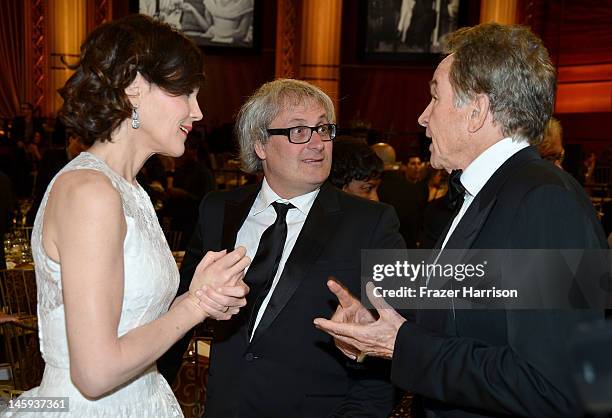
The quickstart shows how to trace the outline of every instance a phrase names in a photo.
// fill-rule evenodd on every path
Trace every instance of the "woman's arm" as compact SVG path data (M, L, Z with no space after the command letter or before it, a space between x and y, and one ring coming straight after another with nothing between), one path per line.
M58 178L50 194L43 227L43 244L49 256L60 262L62 267L62 282L70 360L71 376L76 386L88 397L98 397L132 378L147 368L176 341L208 315L194 297L187 297L173 305L172 309L154 321L132 330L120 338L117 334L123 299L124 277L123 244L127 228L119 195L105 175L87 170L67 172ZM203 284L220 275L239 281L244 260L235 254L228 254L209 264L197 279Z

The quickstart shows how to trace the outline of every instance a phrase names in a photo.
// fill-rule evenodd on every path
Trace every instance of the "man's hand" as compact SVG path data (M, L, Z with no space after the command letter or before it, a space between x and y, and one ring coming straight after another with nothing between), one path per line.
M360 301L353 296L338 280L331 276L327 283L329 290L336 295L339 303L335 312L330 320L335 322L349 324L367 324L377 321L372 313L362 305ZM334 338L336 346L348 357L356 361L362 353L357 350L352 346L338 339Z
M383 298L376 298L373 293L374 286L371 282L367 284L366 291L369 299L378 312L379 318L375 321L373 315L352 295L345 289L341 287L336 292L328 282L330 289L338 298L343 308L340 314L337 310L330 320L319 318L314 319L315 326L331 335L335 339L337 347L348 357L355 359L356 353L385 358L392 358L396 338L398 331L405 319L386 303ZM342 347L337 344L342 343Z

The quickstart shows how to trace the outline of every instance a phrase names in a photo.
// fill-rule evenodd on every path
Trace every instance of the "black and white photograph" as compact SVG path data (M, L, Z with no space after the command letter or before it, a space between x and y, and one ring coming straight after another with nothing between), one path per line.
M183 32L201 46L229 47L240 48L253 48L253 30L254 0L139 0L139 12L150 16L169 24Z
M400 56L407 54L437 54L442 52L442 45L444 37L458 27L459 4L461 0L366 0L365 11L366 24L365 47L365 54L378 56L398 54Z

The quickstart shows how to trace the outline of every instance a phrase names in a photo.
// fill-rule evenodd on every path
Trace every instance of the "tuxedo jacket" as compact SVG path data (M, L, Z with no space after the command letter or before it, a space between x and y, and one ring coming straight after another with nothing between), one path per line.
M399 224L393 207L351 196L325 182L314 202L251 342L247 336L245 310L228 321L215 322L204 416L219 418L242 417L324 417L328 416L365 417L386 417L392 408L394 388L389 381L388 362L356 363L345 357L335 346L330 336L314 327L313 320L318 317L331 318L337 305L337 299L325 285L329 277L334 275L356 295L361 294L360 253L362 249L403 248L404 243L398 231ZM208 194L201 203L197 229L187 249L181 271L182 277L191 278L196 265L208 250L234 249L237 235L262 185L255 185L236 189Z
M572 381L567 343L578 322L603 318L603 310L448 310L439 311L418 311L416 323L405 323L398 333L392 364L392 381L399 386L416 394L417 411L428 417L489 417L496 416L563 417L578 417L582 415L578 396ZM579 184L568 174L540 158L534 147L527 147L514 155L497 170L474 199L447 243L447 249L605 249L605 238L590 201ZM512 277L501 277L508 283L512 283Z

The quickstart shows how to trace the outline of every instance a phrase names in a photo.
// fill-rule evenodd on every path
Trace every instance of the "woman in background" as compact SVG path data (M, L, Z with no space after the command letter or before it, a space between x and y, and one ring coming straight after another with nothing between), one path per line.
M329 179L332 184L345 192L370 200L379 201L377 192L381 181L381 177L384 167L383 161L378 156L368 145L366 141L360 138L346 137L337 137L334 143L332 161L331 171Z

